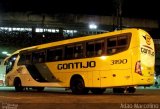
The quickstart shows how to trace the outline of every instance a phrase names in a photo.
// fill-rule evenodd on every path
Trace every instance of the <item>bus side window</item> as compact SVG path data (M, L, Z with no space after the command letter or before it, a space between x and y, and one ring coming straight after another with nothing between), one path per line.
M81 44L77 44L76 46L75 44L74 51L74 58L79 58L83 57L83 45Z
M31 64L31 53L21 53L20 56L20 60L19 58L18 65L20 65Z
M32 63L35 63L33 64L38 63L38 54L37 53L33 53L32 56Z
M98 40L100 41L96 41L95 44L95 50L96 56L100 56L104 54L104 40Z
M6 73L7 73L13 69L16 59L18 55L16 55L18 54L14 55L7 60L6 63Z
M118 37L118 46L123 46L127 45L128 41L128 37L126 36L120 36L122 37Z
M30 54L26 54L25 57L25 64L31 64L31 52Z
M52 48L48 50L47 55L47 60L48 62L55 61L62 60L62 48Z
M106 50L109 51L106 53L110 54L112 54L116 53L117 49L114 48Z
M55 49L51 48L53 49L48 49L47 54L47 61L50 62L55 60Z
M45 62L45 55L46 53L45 52L41 52L40 51L39 56L38 62L40 63Z
M110 37L112 38L108 38L107 41L107 47L115 47L117 44L117 37Z
M119 35L121 36L112 37L107 39L107 54L111 55L112 54L118 53L123 51L126 50L129 44L129 36L127 35Z
M129 39L128 41L129 37L128 37L125 35L126 36L122 36L118 37L118 52L125 50L128 46Z
M117 51L117 47L116 49L117 45L117 37L110 37L112 38L108 38L107 41L107 54L112 55L110 54L115 54Z
M89 57L93 57L94 55L94 42L93 41L91 42L87 42L86 45L86 56Z
M61 60L62 60L63 53L63 49L61 48L57 49L55 51L55 57L54 58L56 61Z
M32 59L33 63L40 63L45 62L45 58L46 52L44 51L39 51L37 52L33 52Z
M70 59L74 58L74 46L73 45L69 45L65 47L65 59Z
M20 58L18 62L18 65L24 65L25 63L25 59L26 61L25 56L24 54L20 54Z

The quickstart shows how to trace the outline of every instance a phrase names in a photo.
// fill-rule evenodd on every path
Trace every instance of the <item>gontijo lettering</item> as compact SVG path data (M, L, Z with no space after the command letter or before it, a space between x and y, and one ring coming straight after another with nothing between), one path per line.
M154 51L152 49L145 47L141 47L141 53L147 54L153 56L155 55Z
M81 68L79 69L84 68L92 68L96 67L96 62L94 61L88 61L84 63L83 62L79 62L69 63L59 64L57 65L57 69L60 70L73 69L77 69Z

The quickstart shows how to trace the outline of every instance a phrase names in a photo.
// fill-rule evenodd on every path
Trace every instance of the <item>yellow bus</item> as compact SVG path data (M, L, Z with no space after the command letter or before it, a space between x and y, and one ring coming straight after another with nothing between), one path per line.
M108 88L113 88L113 93L125 93L123 92L133 93L136 91L135 86L148 86L154 84L154 76L155 54L154 43L150 35L145 31L141 29L131 28L133 29L127 29L94 35L69 39L64 40L60 41L43 44L19 50L14 53L9 57L5 59L6 69L6 86L14 86L16 91L23 91L27 87L35 89L39 91L43 90L46 87L69 88L75 94L86 94L90 91L95 94L102 94Z

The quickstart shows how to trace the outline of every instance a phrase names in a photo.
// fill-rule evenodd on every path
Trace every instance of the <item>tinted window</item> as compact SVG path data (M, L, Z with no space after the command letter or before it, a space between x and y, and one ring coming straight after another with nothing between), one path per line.
M51 62L49 61L55 61L62 60L62 50L63 52L62 48L51 48L53 49L49 49L47 55L47 61Z
M97 40L99 41L95 41L95 55L98 56L103 55L105 50L104 49L104 40Z
M17 54L12 56L7 60L6 61L6 73L7 73L13 69L16 59L18 55Z
M32 62L35 63L40 63L45 62L45 58L46 52L44 51L36 51L38 52L33 52L32 57ZM26 58L27 60L27 57Z
M94 56L94 42L87 42L86 45L86 54L87 52L86 56L88 57L90 57Z
M125 50L127 49L129 42L130 36L127 34L123 34L125 35L116 36L110 37L112 38L107 38L107 54L109 54L109 55L124 51Z
M112 47L116 46L117 41L117 37L111 37L113 38L108 38L107 41L107 47Z
M120 36L122 37L118 37L118 46L120 46L127 45L128 41L128 37L126 36Z
M82 44L76 44L74 47L74 56L75 58L79 58L83 57L83 51L84 49Z
M22 53L20 54L20 58L18 64L18 65L31 64L31 55L32 57L31 53Z
M74 58L74 46L73 45L69 45L65 47L65 59L70 59Z

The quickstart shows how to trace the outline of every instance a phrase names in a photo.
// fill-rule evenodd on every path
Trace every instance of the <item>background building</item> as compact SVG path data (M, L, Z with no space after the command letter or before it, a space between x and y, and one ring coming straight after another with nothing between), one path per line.
M118 17L114 16L100 16L92 15L60 14L52 15L52 16L45 14L34 14L27 12L29 13L1 13L0 20L0 48L1 52L0 57L3 58L7 55L18 49L39 44L46 43L69 38L79 37L93 34L97 34L105 32L115 31L115 30L119 29ZM158 21L157 20L137 18L122 18L121 22L122 24L121 28L123 29L128 28L140 28L144 29L150 33L153 38L157 39L158 37L157 33L159 29Z

